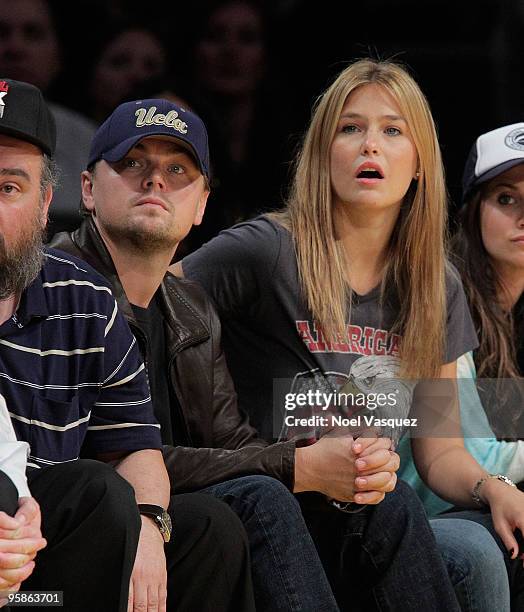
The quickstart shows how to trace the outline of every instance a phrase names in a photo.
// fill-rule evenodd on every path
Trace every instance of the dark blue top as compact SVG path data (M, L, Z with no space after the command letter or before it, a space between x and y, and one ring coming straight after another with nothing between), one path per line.
M128 451L162 447L159 426L154 417L146 375L135 339L122 315L118 311L107 281L82 260L53 249L46 249L44 262L40 274L23 293L16 313L0 326L0 392L5 398L18 438L30 444L31 452L28 464L38 467L77 459L84 441L91 454Z

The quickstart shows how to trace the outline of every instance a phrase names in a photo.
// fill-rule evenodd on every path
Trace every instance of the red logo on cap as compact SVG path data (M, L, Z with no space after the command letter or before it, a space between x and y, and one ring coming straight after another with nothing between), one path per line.
M9 84L5 81L0 81L0 92L7 92L9 89Z

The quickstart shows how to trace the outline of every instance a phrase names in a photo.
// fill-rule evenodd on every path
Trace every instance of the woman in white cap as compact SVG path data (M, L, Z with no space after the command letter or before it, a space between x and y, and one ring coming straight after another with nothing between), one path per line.
M478 378L515 379L524 375L524 302L522 295L524 288L524 122L499 128L479 136L470 153L463 177L464 204L460 212L460 227L454 241L456 260L462 279L479 338L479 348L473 353ZM487 406L491 423L499 438L524 437L524 428L514 429L523 407L519 406L507 406L508 416L501 415L499 406ZM521 457L520 480L524 479L524 462Z
M461 413L466 445L479 462L490 471L503 472L516 481L524 481L524 440L524 423L522 411L522 394L519 389L524 371L524 199L524 122L501 127L480 135L472 146L463 174L463 205L459 212L459 227L453 239L453 256L460 273L479 340L479 347L458 359L458 369L461 380ZM450 505L429 494L426 489L423 496L427 508L432 512L444 509ZM477 383L467 381L477 378Z
M479 463L495 478L507 477L517 482L524 482L524 425L522 377L524 370L524 122L504 126L480 135L474 142L467 160L463 176L463 203L459 213L459 226L452 242L454 261L460 273L479 340L478 348L460 357L457 362L459 385L461 420L466 447ZM410 483L420 496L429 515L433 516L445 511L444 517L470 518L489 528L502 548L503 544L496 534L488 512L450 511L452 504L434 494L420 479L411 459L409 446L403 439L398 450L401 457L400 477ZM524 582L522 569L506 559L511 578L512 610L524 609Z

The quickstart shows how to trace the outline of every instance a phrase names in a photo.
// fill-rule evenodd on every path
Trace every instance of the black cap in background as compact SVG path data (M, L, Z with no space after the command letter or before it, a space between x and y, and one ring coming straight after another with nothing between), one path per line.
M43 152L52 157L55 151L56 143L56 128L54 119L39 89L31 84L6 78L0 78L0 133L27 141L39 147Z

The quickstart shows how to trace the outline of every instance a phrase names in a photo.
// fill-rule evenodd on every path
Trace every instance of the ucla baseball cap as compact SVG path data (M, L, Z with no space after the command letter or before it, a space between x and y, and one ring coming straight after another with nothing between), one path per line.
M462 183L464 202L469 198L477 186L524 162L524 121L502 127L483 134L477 138L471 149L465 166Z
M27 141L39 147L43 152L52 157L55 151L56 143L56 128L54 118L45 102L41 90L31 84L6 78L0 78L0 133Z
M159 135L170 136L186 144L194 156L203 175L209 178L209 155L207 131L203 122L197 115L165 99L149 99L129 102L119 105L100 127L95 134L91 146L88 163L88 167L102 159L109 162L115 162L121 160L137 142L148 136Z

